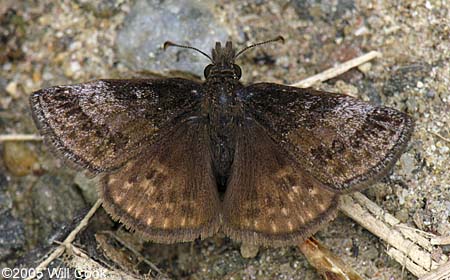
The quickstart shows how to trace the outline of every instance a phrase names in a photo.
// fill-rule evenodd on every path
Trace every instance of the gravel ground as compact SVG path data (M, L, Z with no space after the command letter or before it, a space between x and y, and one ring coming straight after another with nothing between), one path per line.
M383 57L317 86L322 89L353 94L363 100L392 107L410 114L417 122L410 146L388 177L365 191L366 195L400 220L421 230L439 235L450 235L450 13L448 1L409 1L392 3L388 1L257 1L219 1L207 4L197 1L182 1L182 7L171 1L74 1L20 1L2 0L0 14L0 134L37 133L31 118L28 99L30 93L43 87L82 82L98 78L133 77L139 69L162 73L169 70L191 71L200 75L203 70L196 65L208 62L188 52L172 52L172 56L161 52L161 44L167 39L185 43L191 42L206 50L218 39L230 38L240 47L281 35L286 39L285 45L275 44L249 51L238 61L243 69L243 83L262 81L290 84L371 50L381 51ZM96 199L92 181L61 163L39 142L9 142L0 144L0 267L11 266L34 248L49 245L55 232ZM296 248L262 249L255 259L242 259L238 244L219 236L200 242L176 245L141 244L141 252L163 271L175 278L194 279L315 279L319 277ZM384 243L342 215L315 236L368 279L415 279L386 255ZM352 239L359 245L359 256L351 256ZM135 24L138 16L145 16L142 25ZM443 247L443 253L450 254L450 247ZM134 5L148 5L147 11ZM202 28L208 32L198 32Z

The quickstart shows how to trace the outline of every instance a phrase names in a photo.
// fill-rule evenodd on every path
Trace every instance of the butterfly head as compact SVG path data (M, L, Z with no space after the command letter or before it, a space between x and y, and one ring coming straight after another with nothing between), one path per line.
M221 42L217 42L214 49L212 49L212 56L211 61L213 62L205 68L204 73L205 78L221 77L234 79L239 80L241 77L242 72L240 67L235 63L236 54L236 50L232 46L232 42L228 40L223 48Z
M223 48L220 42L216 42L215 48L212 49L211 56L200 50L194 47L181 45L168 41L164 42L164 49L170 46L174 46L178 47L191 49L195 50L199 52L211 60L212 63L207 66L204 71L204 75L206 79L219 78L229 78L239 80L241 77L242 72L240 67L235 63L235 59L241 54L251 48L261 45L266 44L271 42L280 41L284 42L284 38L281 36L276 37L276 38L248 46L236 53L236 51L233 47L231 41L227 41Z

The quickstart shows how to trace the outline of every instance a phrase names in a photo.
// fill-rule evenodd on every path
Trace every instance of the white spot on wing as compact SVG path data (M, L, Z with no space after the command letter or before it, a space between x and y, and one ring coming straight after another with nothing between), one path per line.
M295 197L294 196L292 193L289 193L288 196L288 198L290 202L294 202Z
M309 191L310 194L314 196L318 193L317 188L311 188Z
M108 182L110 185L115 183L116 181L117 183L117 179L116 179L112 177L111 176Z
M255 229L259 229L259 222L256 220L255 219L254 225Z
M128 182L127 181L124 185L124 187L126 190L127 192L130 188L131 190L131 187L134 185Z
M274 224L276 223L272 223L271 226L272 232L275 232L273 233L277 232L278 229L276 225Z
M289 231L292 231L293 229L293 225L291 221L290 220L287 224Z
M165 218L163 222L163 223L162 227L165 228L167 228L169 225L169 219L167 218Z
M123 200L124 196L123 192L121 195L117 196L114 197L114 201L117 203L119 203Z

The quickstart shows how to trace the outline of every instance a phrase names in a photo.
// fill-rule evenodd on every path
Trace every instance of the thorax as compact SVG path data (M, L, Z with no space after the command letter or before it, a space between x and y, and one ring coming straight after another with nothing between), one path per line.
M233 160L235 148L235 139L234 135L235 127L243 115L242 105L235 93L244 86L238 81L233 79L210 79L205 82L205 97L203 105L203 113L208 120L209 124L209 132L213 157L214 167L218 179L220 184L225 184L226 180L229 175L230 168Z

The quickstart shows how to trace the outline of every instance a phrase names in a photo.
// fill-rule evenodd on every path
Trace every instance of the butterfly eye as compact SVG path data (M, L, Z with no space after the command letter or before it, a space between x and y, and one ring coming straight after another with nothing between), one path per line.
M208 77L210 73L211 69L213 66L214 65L210 64L204 69L204 77L207 78L208 78Z
M233 68L236 75L238 79L240 79L242 74L242 70L241 70L240 66L236 65L238 64L233 64Z

